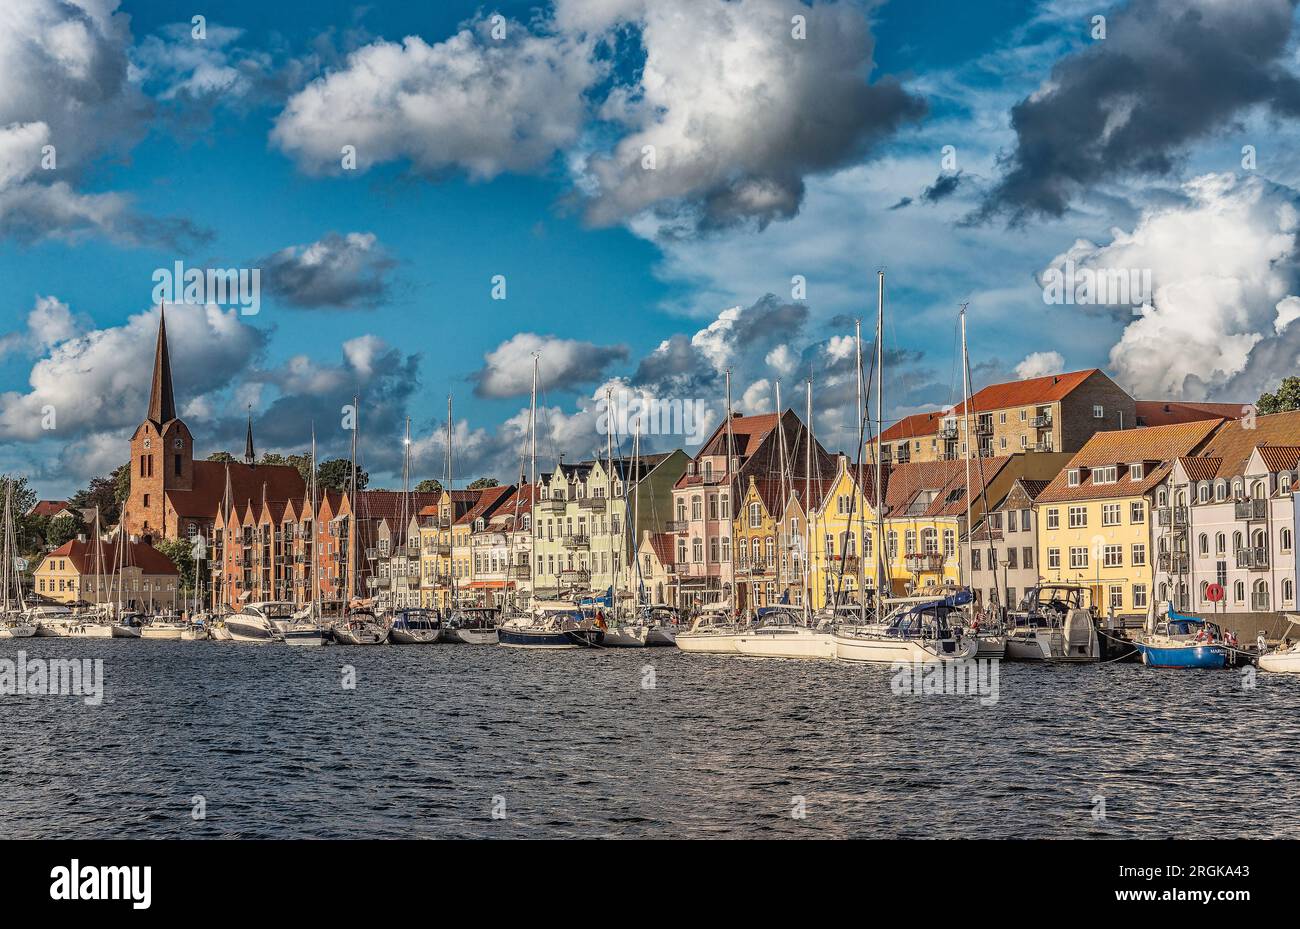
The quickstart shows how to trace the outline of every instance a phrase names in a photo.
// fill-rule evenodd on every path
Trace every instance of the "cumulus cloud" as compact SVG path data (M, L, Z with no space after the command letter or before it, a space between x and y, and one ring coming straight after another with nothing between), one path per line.
M1025 380L1062 372L1065 368L1065 360L1059 352L1053 351L1042 351L1029 353L1015 368L1015 375L1020 380Z
M628 358L628 348L618 345L604 346L585 341L565 339L531 333L519 333L486 354L483 367L470 377L476 382L474 391L477 396L499 398L526 395L531 391L533 353L541 354L539 367L543 385L547 390L564 389L600 380L609 364Z
M586 44L561 34L535 34L522 24L508 21L504 40L492 37L490 20L464 24L456 34L431 46L418 36L408 36L400 42L376 41L353 52L343 67L308 84L288 101L272 132L272 141L308 171L319 173L340 171L342 146L355 145L358 170L394 160L407 160L417 172L435 175L450 170L461 170L473 179L486 180L505 172L528 172L542 168L557 151L576 143L587 115L583 93L603 71Z
M1122 385L1141 398L1202 398L1223 396L1230 401L1234 380L1272 349L1275 362L1300 335L1292 314L1300 287L1297 278L1296 236L1300 220L1300 192L1257 177L1212 173L1182 185L1185 202L1149 210L1131 232L1115 230L1112 241L1104 245L1077 244L1071 251L1080 269L1151 269L1153 298L1126 327L1110 354L1110 365Z
M1044 85L1012 108L1011 119L1016 145L1006 160L1005 173L973 219L987 219L998 213L1009 213L1013 222L1034 215L1060 216L1069 207L1072 198L1093 183L1130 175L1165 176L1172 171L1188 144L1222 127L1249 107L1262 106L1281 116L1300 113L1300 81L1286 68L1296 0L1261 0L1240 4L1229 0L1137 0L1107 15L1106 37L1058 61Z
M563 0L557 4L557 22L589 31L630 26L638 30L644 58L636 84L616 86L604 103L601 115L627 132L610 151L597 151L575 161L587 199L587 218L598 224L617 223L649 209L672 216L674 224L715 228L753 220L760 225L796 214L803 199L805 176L838 168L862 156L901 125L924 114L925 104L892 79L867 80L874 66L874 40L862 8L846 2L824 2L796 8L806 20L806 37L794 37L789 4L774 0L652 0L597 5ZM646 168L646 151L653 150L653 169Z
M330 233L318 241L307 245L289 246L261 259L257 263L263 270L262 276L269 293L296 307L349 309L365 304L373 305L387 299L389 289L387 277L395 262L382 247L374 234L353 232L345 235Z
M57 344L75 337L88 325L88 320L74 314L67 304L54 297L40 295L28 314L25 329L0 336L0 358L10 352L25 351L40 354Z

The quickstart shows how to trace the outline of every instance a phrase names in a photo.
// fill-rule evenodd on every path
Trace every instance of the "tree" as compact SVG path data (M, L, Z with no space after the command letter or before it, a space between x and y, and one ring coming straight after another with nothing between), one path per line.
M224 451L219 451L211 454L207 457L207 461L226 462L234 462L235 460L233 456L228 452Z
M1268 414L1291 411L1300 410L1300 377L1294 376L1288 376L1281 382L1276 393L1263 392L1256 405L1256 409L1259 414Z
M311 474L311 458L309 453L285 455L274 453L265 453L262 457L260 464L273 465L288 465L296 468L305 483L309 483Z
M415 492L420 493L431 493L438 494L442 492L443 488L439 480L430 478L422 480L415 486Z
M20 519L37 503L37 494L29 485L26 476L5 474L0 476L0 505L3 505L4 496L11 485L13 489L12 504L14 514L16 519Z
M193 556L193 549L194 543L186 539L165 539L155 543L154 548L172 561L180 572L180 582L183 590L192 590L194 586L195 574L195 562Z
M65 514L49 521L45 537L46 545L51 548L56 548L74 539L80 534L84 533L85 526L84 521Z
M114 483L115 491L115 498L120 514L121 507L129 497L131 482L130 462L128 461L113 471L111 475Z
M331 489L345 492L351 489L351 462L347 459L336 458L322 462L317 468L317 482L320 489ZM365 489L368 483L368 475L363 469L357 468L357 490Z
M480 477L468 485L468 489L473 490L489 488L499 486L499 483L496 479L487 477Z
M98 507L102 527L112 526L117 522L121 507L117 495L117 485L115 472L107 477L102 476L92 478L87 486L72 496L69 501L69 506L83 510L94 510Z

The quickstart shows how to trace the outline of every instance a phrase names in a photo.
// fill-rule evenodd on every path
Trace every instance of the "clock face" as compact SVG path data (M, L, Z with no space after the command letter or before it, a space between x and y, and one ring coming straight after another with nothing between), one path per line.
M179 450L183 448L183 440L179 437L174 438L174 449Z
M143 448L147 449L151 448L151 438L145 437L143 444Z

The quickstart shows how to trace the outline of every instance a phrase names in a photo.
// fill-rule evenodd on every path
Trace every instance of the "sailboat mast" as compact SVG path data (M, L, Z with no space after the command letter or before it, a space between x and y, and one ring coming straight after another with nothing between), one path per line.
M971 492L970 454L972 433L970 427L970 383L966 328L966 304L962 303L960 310L960 320L962 355L963 393L963 404L967 441L967 453L965 459L966 530L968 539L968 545L973 549L974 544L973 527L971 516L972 509ZM964 574L959 557L959 572ZM986 524L986 531L990 528ZM966 580L963 575L962 582Z
M865 494L863 480L862 460L865 441L865 427L868 415L864 405L864 396L865 390L861 343L861 320L855 320L855 351L858 423L859 431L857 450L857 487L863 498L863 506L859 510L859 534L857 585L859 593L859 619L865 623L865 566L866 531ZM856 493L852 499L856 501Z
M352 511L352 530L349 540L351 555L349 559L349 574L348 583L350 600L356 596L356 582L358 575L357 561L362 553L360 535L359 502L357 498L357 458L359 423L359 397L353 396L354 421L350 455L350 492Z
M878 304L876 338L876 421L875 492L876 496L877 536L875 548L877 555L877 622L884 618L884 588L889 579L889 553L886 546L884 514L883 471L883 448L881 440L883 429L883 331L884 270L879 270L878 275Z
M632 515L633 519L632 548L630 555L631 562L638 564L636 572L629 571L629 584L635 583L634 596L634 616L639 615L641 582L639 565L636 561L639 530L640 435L640 418L638 414L634 428L633 451L633 469L632 474L635 478L635 488L632 499Z
M453 527L456 520L456 509L455 500L452 494L454 484L452 447L454 431L453 424L453 396L449 393L447 400L447 437L446 464L447 492L451 501L448 531L448 537L454 546L454 532ZM457 602L456 577L455 563L454 559L450 561L451 601L449 605L450 609L455 610ZM450 546L448 551L455 551Z
M607 483L608 511L607 516L609 563L610 575L610 608L614 610L617 597L614 561L614 535L612 529L612 519L615 512L613 465L613 424L617 421L612 408L612 390L607 388L605 393L606 399L607 425L606 431L607 439ZM624 485L626 503L626 481ZM624 516L628 515L625 508ZM633 527L633 536L636 528Z
M738 506L738 477L733 466L734 460L733 451L734 447L732 427L731 370L728 366L726 373L725 408L726 432L726 465L728 496L728 511L726 515L727 537L731 555L731 610L736 610L737 584L735 568L737 556L734 543L734 527L735 511Z
M5 482L4 520L3 531L3 566L0 570L0 574L3 578L2 606L0 604L0 614L7 615L10 611L10 597L11 575L13 568L13 555L11 546L12 526L12 520L11 513L13 482L11 478Z
M310 614L313 619L318 618L319 604L319 559L317 554L318 528L317 520L319 511L318 505L317 458L316 438L313 421L312 426L311 459L310 468L311 548L312 562L311 566L312 584L312 597L310 609Z
M789 495L787 491L787 481L785 432L783 426L783 412L780 379L775 380L775 396L777 415L779 469L779 488L780 500L775 518L777 533L778 550L775 554L775 562L776 590L782 590L781 553L780 549L786 547L781 544L781 526L784 516L784 511L789 501Z
M806 382L806 414L808 425L809 439L806 443L805 454L804 509L804 549L803 568L805 620L810 624L811 610L810 560L811 556L811 525L812 513L811 492L812 418L812 380L810 376Z

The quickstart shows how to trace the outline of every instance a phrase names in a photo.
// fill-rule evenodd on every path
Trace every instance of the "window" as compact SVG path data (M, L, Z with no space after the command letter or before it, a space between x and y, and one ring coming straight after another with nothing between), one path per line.
M695 564L703 563L704 557L703 540L695 537L692 541L692 559Z
M1118 470L1117 466L1106 466L1093 469L1092 478L1094 484L1112 484L1117 482L1118 478Z
M1237 581L1234 585L1234 600L1239 603L1245 602L1245 586L1243 581Z
M761 525L761 508L759 503L752 503L749 507L749 524L750 528L759 528Z
M1282 580L1282 595L1284 602L1290 602L1294 601L1294 581L1288 577Z
M1034 566L1034 549L1030 546L1026 546L1022 548L1023 558L1023 567L1026 569L1032 569Z
M1104 407L1101 405L1093 405L1093 418L1098 419L1104 419Z
M1144 463L1133 463L1129 465L1129 477L1131 481L1138 482L1144 479L1145 470Z
M1142 567L1146 565L1146 547L1145 543L1134 543L1131 547L1131 564L1135 567Z
M1280 533L1279 537L1280 547L1281 552L1291 552L1293 545L1293 531L1289 528L1283 528Z
M1103 505L1102 512L1102 526L1113 526L1121 524L1121 504L1117 503L1109 503Z
M1006 512L1007 520L1007 530L1010 534L1018 531L1017 527L1018 523L1017 511L1011 510Z
M1049 569L1059 569L1061 566L1060 548L1048 548L1047 552L1048 566Z
M1085 506L1070 506L1068 509L1068 524L1070 528L1081 528L1087 526L1087 511Z
M999 414L999 423L1004 426L1007 422L1007 413L1004 411Z
M943 535L943 554L947 557L952 557L955 553L955 532L951 529L945 529ZM865 555L870 556L870 536L866 536Z
M1069 551L1070 569L1087 569L1089 562L1089 553L1087 547L1071 547Z
M1142 501L1136 501L1131 503L1130 510L1130 524L1139 524L1145 521L1145 503Z
M1076 468L1068 469L1067 478L1068 486L1074 487L1080 485L1080 471Z
M1207 556L1209 553L1209 542L1208 535L1204 533L1201 533L1198 538L1198 551L1201 556Z
M977 571L981 570L981 550L977 548L971 548L971 566L973 571Z
M703 505L702 498L698 495L691 498L691 506L692 520L699 520L703 518Z
M1121 567L1123 563L1122 556L1122 552L1123 546L1118 544L1104 545L1103 554L1103 565L1106 567Z
M1134 584L1132 587L1132 605L1135 610L1142 609L1146 609L1148 605L1147 594L1147 584Z
M1215 553L1221 555L1226 552L1226 534L1222 532L1216 533L1215 542Z
M1059 519L1059 509L1055 508L1051 508L1047 510L1047 529L1051 530L1055 529L1059 529L1060 522Z
M1203 483L1199 486L1197 496L1198 502L1204 504L1210 502L1210 485L1207 483Z
M1279 492L1285 495L1291 493L1292 475L1288 472L1284 472L1279 475Z
M1018 554L1016 548L1012 547L1006 551L1006 565L1008 569L1014 570L1018 568L1017 559Z
M1109 606L1112 611L1118 611L1123 609L1123 589L1122 585L1110 585L1109 590Z
M728 564L731 560L731 539L724 536L721 540L721 561Z

